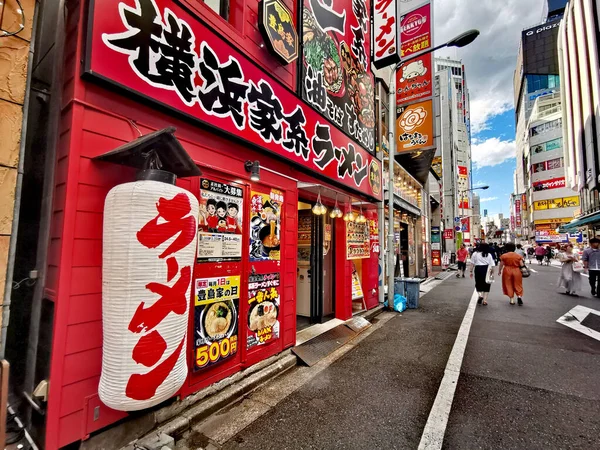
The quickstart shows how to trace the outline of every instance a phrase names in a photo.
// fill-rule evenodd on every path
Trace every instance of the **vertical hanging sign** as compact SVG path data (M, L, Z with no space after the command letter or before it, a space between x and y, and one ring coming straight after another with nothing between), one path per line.
M375 67L379 69L396 64L400 62L397 14L397 0L373 0L373 26L372 34L374 41L372 48L372 61Z

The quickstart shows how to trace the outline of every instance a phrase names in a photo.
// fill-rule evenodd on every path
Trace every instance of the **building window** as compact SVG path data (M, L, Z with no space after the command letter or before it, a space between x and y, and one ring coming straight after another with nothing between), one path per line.
M203 0L206 6L227 21L229 20L229 0Z

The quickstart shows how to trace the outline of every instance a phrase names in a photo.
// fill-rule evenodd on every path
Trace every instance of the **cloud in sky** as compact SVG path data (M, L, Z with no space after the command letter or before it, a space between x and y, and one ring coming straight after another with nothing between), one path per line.
M500 197L485 197L480 199L480 202L488 202L493 201L498 199Z
M524 28L528 28L541 22L543 0L438 0L434 0L435 39L436 45L447 41L462 32L472 28L480 29L481 35L473 43L463 49L447 49L439 52L435 55L460 59L464 61L468 87L471 94L471 116L472 130L474 134L489 128L489 119L512 108L514 100L513 89L513 78L521 33Z
M486 183L488 182L483 181L475 181L477 182L473 183L473 188L485 186L490 184Z
M471 151L472 151L471 157L474 164L477 169L485 167L498 165L515 158L516 145L514 140L502 140L496 137L493 137L485 140L481 140L476 144L472 145Z

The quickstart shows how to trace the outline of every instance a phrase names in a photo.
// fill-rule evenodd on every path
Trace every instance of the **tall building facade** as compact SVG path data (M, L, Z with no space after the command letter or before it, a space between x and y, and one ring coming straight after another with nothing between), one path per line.
M562 110L560 88L560 76L557 46L560 17L558 13L551 16L551 20L525 30L522 34L514 80L516 128L516 156L517 160L514 182L514 191L511 197L511 214L510 225L512 234L517 242L567 242L568 236L564 233L560 233L556 230L569 222L579 204L576 194L566 186L563 152ZM550 11L556 12L559 8L551 5Z
M436 128L439 132L435 163L440 165L443 190L443 208L442 219L445 232L444 236L445 250L452 253L462 242L469 243L473 242L472 223L473 212L471 202L471 154L469 98L464 65L461 60L441 59L435 58L435 80L436 88L435 103L437 108L436 117Z
M599 197L600 179L600 109L600 62L598 35L600 31L600 6L595 0L573 0L568 4L559 33L559 48L562 97L565 107L563 111L564 148L564 157L566 168L566 182L579 196L579 204L573 221L565 229L569 231L579 231L588 236L600 236L600 201Z

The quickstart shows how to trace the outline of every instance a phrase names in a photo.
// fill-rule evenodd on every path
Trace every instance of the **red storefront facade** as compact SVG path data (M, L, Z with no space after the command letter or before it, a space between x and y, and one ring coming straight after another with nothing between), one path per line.
M191 304L186 353L190 372L178 395L184 397L234 373L295 345L299 310L299 250L311 243L302 232L302 223L316 223L328 258L324 286L329 290L331 314L322 307L318 317L351 318L358 279L362 293L362 308L370 309L378 303L378 254L371 251L377 232L375 201L381 199L381 162L297 95L298 65L284 65L267 51L257 24L258 1L250 0L231 3L229 21L222 19L201 2L193 0L172 1L160 0L70 1L69 7L62 115L56 167L51 234L45 295L55 306L45 447L52 450L82 439L128 416L126 412L111 410L97 396L102 360L102 244L104 202L110 188L135 180L135 169L93 159L148 133L174 126L177 138L202 172L201 177L181 179L176 183L196 196L206 207L209 185L233 191L240 201L238 236L241 251L230 258L199 258L193 269L192 300L209 280L235 278L239 283L236 351L228 344L226 355L206 364L194 341L196 324ZM178 49L193 59L192 72L170 66L167 72L176 75L168 79L158 77L155 69L140 65L142 23L150 14L152 24L162 26L160 41L148 35L150 50L156 53L167 37L193 37L190 48L180 42ZM258 291L250 282L260 276L278 281L277 330L263 343L251 329L249 297ZM252 220L264 210L256 210L256 201L277 204L278 251L256 254ZM319 193L329 212L337 202L344 212L364 213L368 220L365 246L354 243L353 226L338 218L315 219L306 206L314 204ZM259 104L272 103L281 106L269 134L260 120ZM260 161L260 181L251 181L246 162ZM251 97L219 96L219 86L230 95L242 82ZM286 2L297 25L298 6L290 1ZM187 56L180 54L169 61L185 61Z

